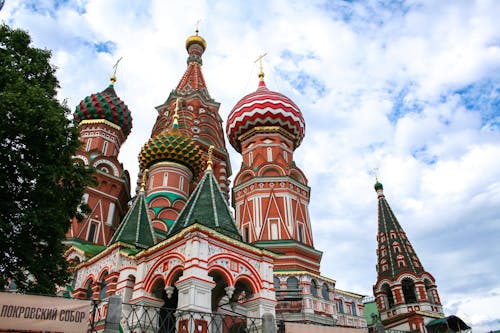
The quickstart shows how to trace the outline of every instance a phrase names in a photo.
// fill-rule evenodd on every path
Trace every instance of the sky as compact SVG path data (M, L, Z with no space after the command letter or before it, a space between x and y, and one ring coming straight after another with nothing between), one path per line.
M500 0L473 1L284 1L208 1L56 0L22 1L6 0L0 15L1 22L29 31L35 47L51 49L61 87L57 96L73 108L86 96L103 90L108 84L113 65L121 56L115 89L133 113L133 129L119 155L135 182L138 169L137 154L149 137L157 114L155 107L163 103L178 83L186 68L185 39L193 34L198 20L200 34L209 44L203 58L203 71L210 95L221 104L219 112L224 122L238 99L258 88L256 57L267 52L263 64L268 88L285 94L300 107L306 122L306 137L293 157L307 177L311 188L310 214L316 248L323 251L321 274L337 281L337 288L369 296L376 278L377 197L373 187L376 175L383 184L386 198L413 245L425 269L435 277L445 313L458 315L478 332L500 329L500 19ZM241 163L241 156L227 143L235 175Z

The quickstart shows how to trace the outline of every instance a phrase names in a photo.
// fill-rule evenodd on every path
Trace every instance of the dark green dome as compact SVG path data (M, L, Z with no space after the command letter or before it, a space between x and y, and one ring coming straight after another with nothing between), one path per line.
M379 182L377 181L374 186L374 188L377 192L379 190L383 190L383 185Z

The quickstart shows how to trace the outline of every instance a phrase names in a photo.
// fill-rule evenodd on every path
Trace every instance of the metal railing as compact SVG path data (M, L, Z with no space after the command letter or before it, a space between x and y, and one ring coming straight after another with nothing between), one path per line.
M205 332L214 333L248 333L261 332L262 328L262 318L254 318L237 315L210 313L170 309L163 307L159 307L124 303L122 306L121 329L125 332L145 332L178 333Z

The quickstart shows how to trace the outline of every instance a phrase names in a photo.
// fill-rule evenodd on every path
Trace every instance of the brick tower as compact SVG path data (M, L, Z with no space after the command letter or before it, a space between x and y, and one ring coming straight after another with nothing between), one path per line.
M84 241L107 246L120 221L127 211L127 203L130 199L130 176L118 159L119 150L132 129L132 117L129 109L117 95L114 86L116 79L113 75L110 85L102 91L91 95L82 100L76 108L74 118L81 128L82 147L77 153L74 160L95 168L94 178L96 183L88 187L84 194L84 200L88 205L91 211L82 222L73 221L67 236L71 241Z
M444 316L434 277L424 269L406 234L391 209L383 193L383 185L377 181L375 187L378 197L378 230L377 239L378 245L377 254L378 258L377 269L377 280L373 288L382 323L386 329L393 329L405 331L414 331L427 332L425 325L432 320Z

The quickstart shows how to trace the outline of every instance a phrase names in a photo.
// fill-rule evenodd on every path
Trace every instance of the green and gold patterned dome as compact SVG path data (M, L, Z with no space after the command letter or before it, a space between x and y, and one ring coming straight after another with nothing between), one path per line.
M189 138L184 136L175 127L167 132L163 132L149 139L149 141L143 146L139 155L139 164L141 171L148 169L155 163L163 161L175 162L187 166L193 173L193 177L197 178L202 169L202 155L201 151L194 141Z

